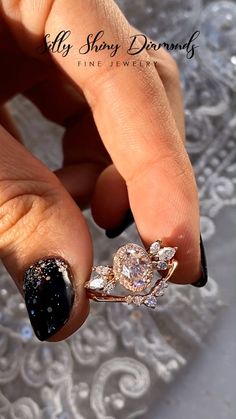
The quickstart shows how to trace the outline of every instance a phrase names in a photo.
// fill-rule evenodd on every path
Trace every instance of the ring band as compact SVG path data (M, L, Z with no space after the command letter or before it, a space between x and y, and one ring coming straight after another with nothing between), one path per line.
M168 286L168 282L178 264L177 260L173 259L178 247L161 247L161 240L157 240L146 250L139 245L133 243L129 243L119 248L115 254L113 260L113 266L96 266L92 268L91 278L84 284L87 291L87 296L91 299L98 302L121 302L138 306L143 304L151 309L157 307L157 298L164 295L165 290ZM113 293L117 288L118 294Z

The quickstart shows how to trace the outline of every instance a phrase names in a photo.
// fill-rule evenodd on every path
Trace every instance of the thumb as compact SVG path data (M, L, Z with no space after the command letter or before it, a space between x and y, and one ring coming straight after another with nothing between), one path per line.
M49 171L41 162L34 157L6 131L0 125L0 141L1 145L0 164L0 257L24 297L32 326L39 340L51 340L55 341L64 339L76 330L84 321L88 313L88 303L83 285L88 276L92 257L90 236L83 216L75 203L54 174Z

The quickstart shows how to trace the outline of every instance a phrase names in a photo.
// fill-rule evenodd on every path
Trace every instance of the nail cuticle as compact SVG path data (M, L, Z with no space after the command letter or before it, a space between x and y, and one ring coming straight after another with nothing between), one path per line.
M65 260L60 257L47 257L39 260L26 269L24 276L23 290L26 306L32 326L38 339L42 341L46 340L60 330L67 322L70 316L75 296L72 273L70 266Z

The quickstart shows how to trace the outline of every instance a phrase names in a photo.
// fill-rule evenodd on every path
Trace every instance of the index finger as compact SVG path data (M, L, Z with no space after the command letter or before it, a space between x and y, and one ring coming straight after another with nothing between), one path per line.
M170 245L178 246L179 267L177 273L179 282L193 282L200 274L199 223L199 213L196 186L191 166L173 116L161 79L153 66L148 67L144 70L137 65L117 66L110 66L111 61L107 47L96 53L95 48L81 57L87 62L94 60L95 64L85 68L83 64L78 66L78 61L82 61L78 51L86 41L88 34L96 34L104 28L106 45L116 44L120 47L117 52L115 61L133 61L127 53L130 43L131 29L127 21L112 0L103 1L99 0L82 1L70 0L66 2L62 0L42 2L40 14L36 14L32 5L27 0L20 2L20 18L32 41L49 33L51 39L55 39L59 32L69 28L71 32L70 41L73 47L65 58L60 54L53 54L53 57L78 87L82 89L93 112L94 118L101 137L117 169L127 184L130 204L140 235L145 243L150 243L159 238ZM147 53L143 51L137 58L142 61L149 60ZM99 59L101 66L96 65Z

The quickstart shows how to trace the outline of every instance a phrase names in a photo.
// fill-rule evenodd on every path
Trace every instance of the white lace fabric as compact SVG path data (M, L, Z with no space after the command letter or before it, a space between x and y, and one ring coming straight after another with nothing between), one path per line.
M211 278L204 289L196 289L190 286L170 286L160 302L157 310L128 306L123 304L93 303L89 318L81 329L65 341L54 344L38 342L32 331L23 300L3 267L0 272L0 419L132 419L138 417L148 418L148 412L156 397L156 389L164 392L167 385L175 379L179 370L191 359L211 325L220 306L217 282ZM203 239L207 241L217 234L216 215L227 206L236 207L235 188L236 179L235 146L236 120L232 105L235 98L236 87L233 82L236 72L236 30L233 25L236 15L236 4L229 1L212 1L203 3L199 0L168 0L164 1L148 0L119 0L120 4L132 23L155 40L166 41L171 40L181 42L197 29L201 31L196 57L188 61L183 54L176 54L181 71L185 99L187 134L187 147L193 163L199 187ZM61 149L54 137L61 135L61 129L45 121L26 99L19 97L12 102L12 109L26 141L30 139L29 148L53 169L59 167L61 162ZM139 240L133 226L111 243L89 218L97 261L101 264L111 260L112 254L120 244ZM48 146L53 153L47 154ZM42 137L46 141L41 144Z

